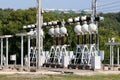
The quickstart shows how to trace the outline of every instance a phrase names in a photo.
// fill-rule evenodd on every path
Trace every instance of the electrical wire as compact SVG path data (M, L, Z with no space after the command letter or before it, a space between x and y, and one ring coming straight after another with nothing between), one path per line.
M107 11L111 12L110 11L112 12L115 11L113 12L120 11L120 6L119 8L120 2L120 0L114 1L109 2L104 0L99 0L96 2L100 3L104 3L105 4L101 4L97 6L97 11L99 12L100 11L104 12ZM91 10L90 6L89 8L85 8L82 10Z
M120 9L119 5L109 5L111 6L101 7L97 8L97 10L102 10L102 11L114 9L118 9L119 12L120 10Z
M96 7L106 6L114 4L120 3L120 0L118 1L114 1L107 3L100 5L99 5Z
M99 12L120 12L119 8L112 8L114 9L110 8L112 9L100 10L97 11Z
M101 7L97 9L102 10L103 10L115 8L119 8L120 9L119 5L113 5L113 6Z
M104 6L97 7L100 8L104 8L115 7L120 5L120 3L115 3L117 4L113 4Z
M100 11L103 12L109 11L110 12L119 12L120 10L119 4L120 6L120 0L116 0L118 1L114 1L102 4L97 6L97 11L100 12ZM98 0L99 2L104 0Z
M97 0L98 3L105 3L109 1L106 0Z

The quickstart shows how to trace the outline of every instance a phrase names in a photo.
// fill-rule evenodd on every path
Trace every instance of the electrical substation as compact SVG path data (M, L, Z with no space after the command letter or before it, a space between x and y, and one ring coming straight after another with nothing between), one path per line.
M77 16L74 18L69 18L66 20L62 19L64 20L59 21L59 20L47 22L43 22L43 16L44 12L53 12L56 10L48 9L42 9L41 6L41 0L37 0L37 20L36 24L28 25L27 26L23 26L23 29L29 29L30 31L26 33L17 33L14 36L20 37L21 39L21 53L20 51L21 57L21 64L19 65L20 71L23 71L26 66L29 70L34 67L37 71L37 69L45 68L53 68L60 69L58 68L67 69L79 69L95 70L99 70L103 69L104 65L102 62L103 62L104 58L104 50L99 50L99 38L98 25L99 21L105 20L104 19L104 17L98 16L96 16L96 0L92 0L92 9L89 15L83 14L85 15ZM1 66L7 68L9 67L8 60L8 39L13 37L13 35L2 35L4 36L0 36L1 42ZM76 43L77 43L74 51L68 49L68 47L71 47L69 43L69 35L66 25L68 26L72 24L75 24L73 32L74 32L77 37ZM45 51L43 45L44 37L45 37L43 28L45 28L45 27L49 28L48 32L47 33L51 36L52 42L51 40L51 45L48 51ZM106 43L106 45L110 45L110 69L112 66L112 70L114 66L114 46L116 45L120 45L120 43L116 43L113 41L109 41L111 42ZM28 46L27 55L24 56L24 37L27 36L28 41ZM6 39L6 56L3 55L3 39ZM17 66L16 61L16 59L17 61L16 54L10 56L10 60L14 61L15 66ZM62 9L60 10L58 9L59 11L64 13L69 14L70 9L66 10ZM31 40L34 39L36 40L36 45L34 46L31 45ZM78 10L72 10L76 13L74 14L79 14L82 12ZM119 47L118 50L118 56L117 60L118 62L117 64L119 65Z

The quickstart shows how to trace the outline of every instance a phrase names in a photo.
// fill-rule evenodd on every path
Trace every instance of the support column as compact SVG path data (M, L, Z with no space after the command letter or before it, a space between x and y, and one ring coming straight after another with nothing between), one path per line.
M112 53L111 48L111 44L110 47L110 67L112 65L111 62L112 64L111 59L112 59L111 56Z
M21 36L21 72L23 69L23 36Z
M37 42L36 40L37 52L37 60L38 58L37 63L37 68L39 69L41 66L41 49L42 47L41 44L42 46L41 42L42 44L41 39L42 38L41 35L40 31L41 33L42 21L43 21L41 11L41 0L37 0L37 34L36 38Z
M8 38L6 38L6 67L8 67Z
M28 36L28 66L30 69L30 36Z
M111 58L112 56L112 65L110 66L114 67L114 47L113 44L111 48L112 48L111 54L112 52Z
M84 44L86 44L86 33L84 36Z
M82 35L82 46L84 43L84 35Z
M80 35L77 35L77 43L79 46L80 42Z
M91 44L94 44L94 34L91 34ZM96 44L97 44L97 43L96 42Z
M3 38L1 38L1 66L3 66Z
M99 37L97 32L96 37L96 47L98 51L99 49Z
M66 43L64 43L68 45L68 34L64 36L66 36Z
M91 44L91 34L89 34L89 44Z
M117 50L117 65L119 65L119 47Z
M56 36L56 45L59 45L59 37Z

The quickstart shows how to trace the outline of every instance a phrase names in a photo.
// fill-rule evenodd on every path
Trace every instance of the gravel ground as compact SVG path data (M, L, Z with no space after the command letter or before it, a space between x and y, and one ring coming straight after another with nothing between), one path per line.
M0 71L1 76L3 74L32 74L36 75L43 74L73 74L82 75L86 75L90 76L93 75L106 74L120 74L120 71L105 71L99 70L95 71L89 70L79 70L71 69L73 70L63 69L42 69L36 72L28 72L22 71L24 72L19 72L15 70L11 71L13 70L7 70L7 69L3 71Z

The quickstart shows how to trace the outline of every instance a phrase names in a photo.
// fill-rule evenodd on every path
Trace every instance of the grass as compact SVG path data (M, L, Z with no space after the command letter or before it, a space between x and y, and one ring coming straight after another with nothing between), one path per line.
M120 74L118 75L101 75L87 76L72 75L71 74L67 75L28 75L30 74L26 75L17 74L13 75L0 75L0 80L120 80Z

